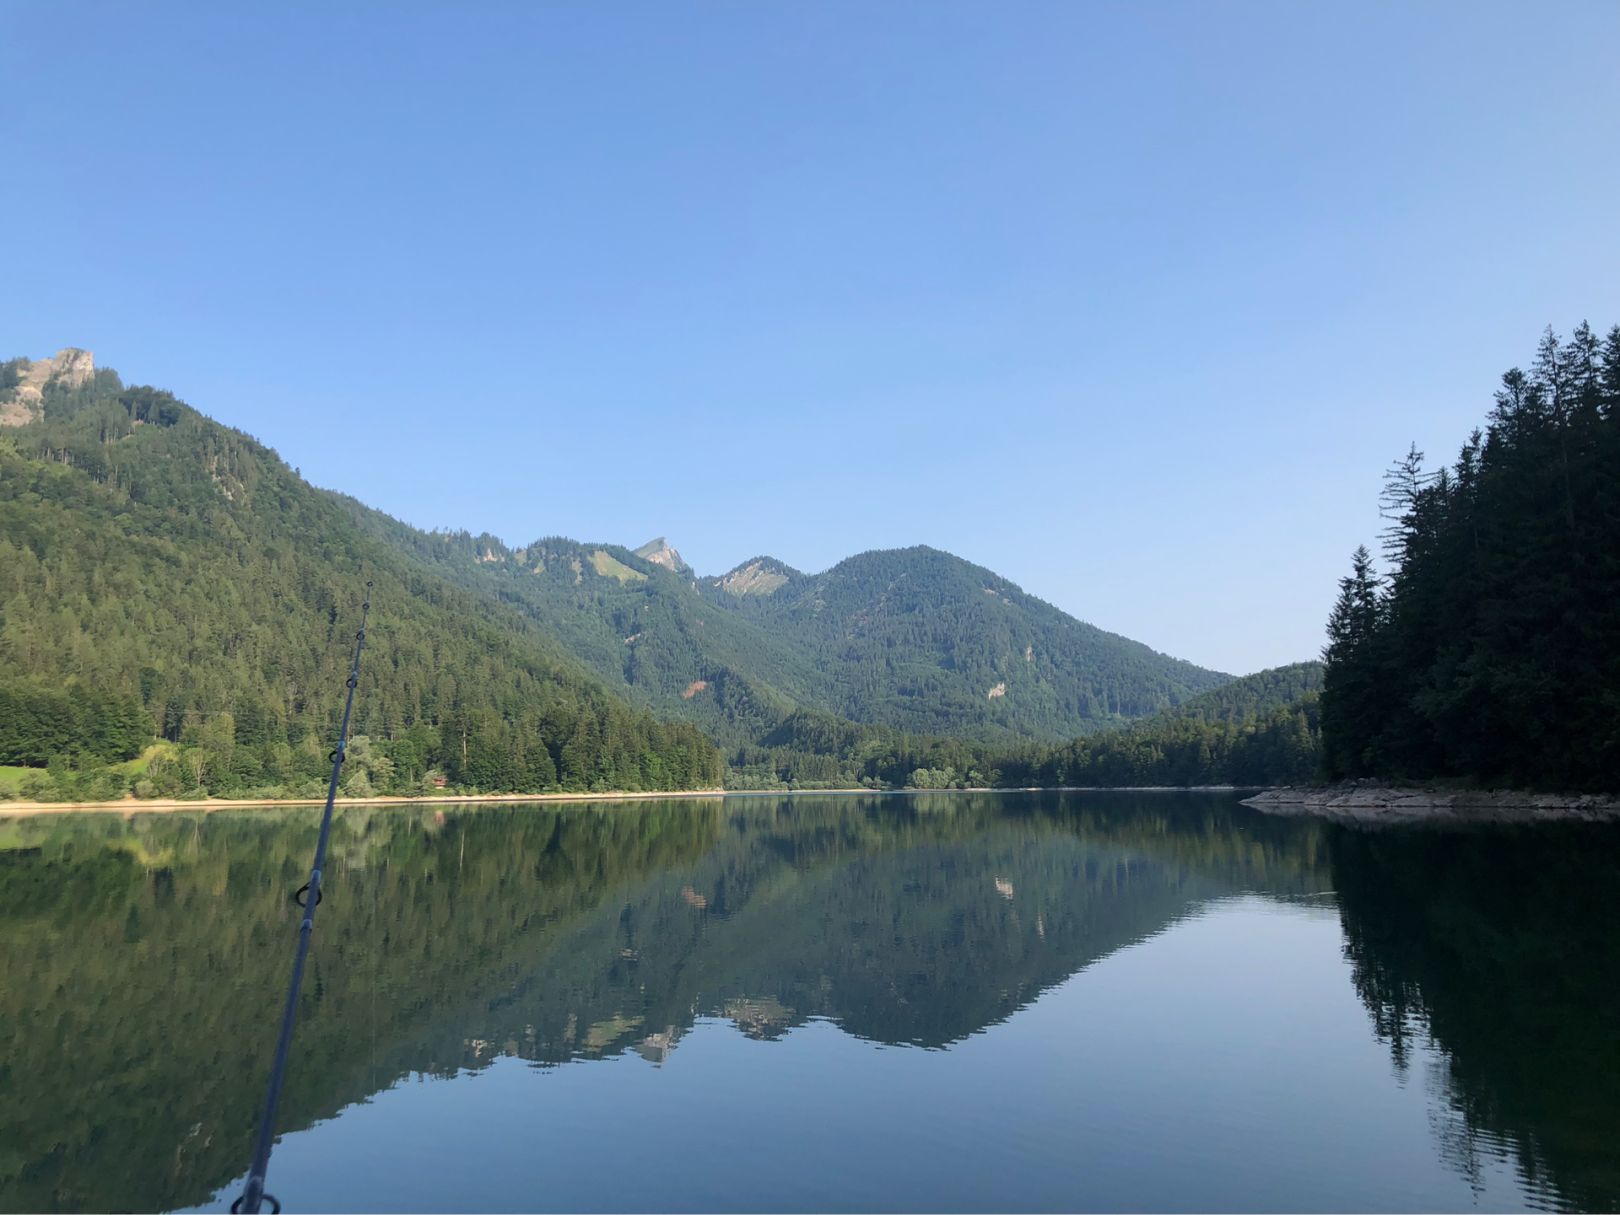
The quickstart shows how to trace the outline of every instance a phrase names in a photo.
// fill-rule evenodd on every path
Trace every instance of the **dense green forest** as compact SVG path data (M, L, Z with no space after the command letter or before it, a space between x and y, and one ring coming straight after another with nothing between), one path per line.
M38 417L0 432L0 703L11 709L0 732L0 765L47 765L3 787L26 796L91 798L121 795L320 795L364 581L374 580L376 605L344 792L422 792L440 775L453 787L481 790L687 789L721 784L723 764L712 742L691 724L663 722L611 695L520 611L462 588L358 528L341 500L308 485L273 452L156 389L126 386L104 369L82 378L47 380Z
M1415 448L1386 475L1383 498L1387 575L1380 576L1366 547L1357 551L1331 616L1321 705L1326 773L1331 777L1433 779L1556 789L1612 790L1620 786L1620 326L1601 339L1583 322L1566 341L1547 331L1529 371L1506 372L1485 429L1469 436L1454 464L1429 470Z
M1319 772L1321 743L1319 701L1324 669L1319 663L1301 663L1244 677L1171 710L1120 731L1084 737L1040 757L1033 769L1018 770L1011 759L1001 762L1002 781L1013 784L1056 786L1135 786L1262 785L1310 781Z
M156 388L126 385L78 351L48 361L0 363L0 657L0 796L81 801L121 796L320 796L362 582L376 581L376 607L344 793L513 792L864 786L937 788L992 785L1264 783L1298 777L1314 746L1315 714L1307 686L1272 687L1262 712L1259 685L1203 670L1073 619L985 569L928 547L865 553L814 576L761 556L720 578L700 579L661 541L634 550L549 536L515 549L488 534L419 531L347 497L313 488L273 452Z
M134 759L152 741L153 721L137 696L121 696L77 683L64 688L33 686L24 683L0 682L0 764L43 767L58 759L103 764Z
M811 663L794 649L778 645L749 622L702 602L688 578L611 544L585 544L560 537L544 537L515 550L489 534L419 531L351 500L345 503L358 527L432 567L437 574L481 596L497 599L526 618L615 694L668 718L690 721L723 745L735 746L768 732L803 700L814 700L818 677Z

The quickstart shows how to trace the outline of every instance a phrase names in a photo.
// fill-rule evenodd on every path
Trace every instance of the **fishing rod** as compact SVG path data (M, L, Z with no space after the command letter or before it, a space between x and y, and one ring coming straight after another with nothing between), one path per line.
M323 870L341 769L345 756L350 719L359 677L373 582L367 581L361 624L356 634L352 667L347 683L347 696L336 747L331 753L332 769L310 879L291 896L304 911L299 930L299 937L253 1160L241 1195L229 1207L233 1215L259 1215L263 1201L270 1201L273 1215L281 1213L280 1201L264 1189L273 1141L277 1109L283 1085L316 910L320 902Z

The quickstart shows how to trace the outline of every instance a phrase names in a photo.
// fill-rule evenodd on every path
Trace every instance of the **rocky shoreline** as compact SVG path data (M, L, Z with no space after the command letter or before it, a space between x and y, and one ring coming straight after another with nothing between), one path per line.
M1481 823L1490 822L1620 821L1620 796L1596 794L1546 794L1521 792L1397 787L1364 781L1325 787L1288 787L1266 790L1243 800L1243 804L1268 813L1283 815L1309 815L1365 825L1425 822Z

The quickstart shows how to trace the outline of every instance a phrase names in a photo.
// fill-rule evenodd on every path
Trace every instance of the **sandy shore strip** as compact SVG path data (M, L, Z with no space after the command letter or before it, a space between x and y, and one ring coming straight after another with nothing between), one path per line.
M642 800L861 795L883 796L943 793L1012 794L1060 793L1147 793L1202 794L1244 792L1257 787L1214 785L1114 787L1083 786L932 789L905 788L888 790L865 788L728 790L720 788L682 791L404 796L337 797L335 806L413 806ZM94 802L40 802L0 800L0 817L62 813L117 813L126 814L252 809L256 810L324 806L326 799L139 799L128 797L119 800Z
M1620 821L1620 796L1599 794L1547 794L1512 791L1426 789L1363 783L1353 783L1322 788L1290 787L1267 790L1245 799L1242 804L1272 814L1313 816L1362 825L1387 825L1423 822L1481 823L1495 822Z
M92 802L0 802L0 817L73 812L108 812L129 815L151 812L207 812L237 809L272 809L325 806L325 798L264 800L228 799L146 799L127 798L114 801ZM461 795L410 797L401 796L337 797L335 806L430 806L435 805L681 799L711 799L734 795L721 788L686 791ZM867 790L853 790L849 792L871 792Z

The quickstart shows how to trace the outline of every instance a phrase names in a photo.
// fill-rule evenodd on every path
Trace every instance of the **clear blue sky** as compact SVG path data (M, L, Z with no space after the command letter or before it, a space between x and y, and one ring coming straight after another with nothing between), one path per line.
M996 3L86 5L12 2L0 9L0 141L8 165L0 209L0 357L85 345L131 380L155 383L268 442L316 484L342 489L415 524L490 530L517 544L548 533L633 544L664 533L704 572L765 552L814 571L862 549L926 542L987 565L1078 616L1205 664L1239 672L1312 655L1349 550L1375 533L1378 475L1410 443L1448 457L1484 415L1500 371L1528 357L1542 326L1620 321L1620 4Z

